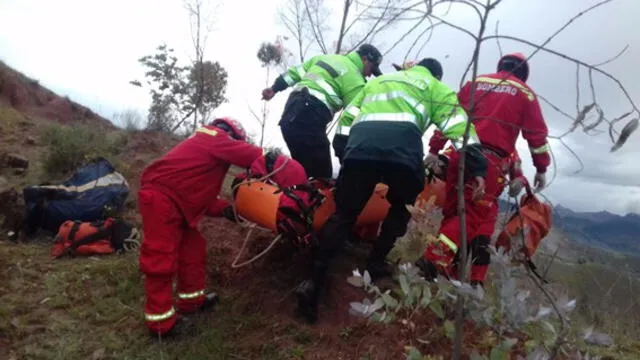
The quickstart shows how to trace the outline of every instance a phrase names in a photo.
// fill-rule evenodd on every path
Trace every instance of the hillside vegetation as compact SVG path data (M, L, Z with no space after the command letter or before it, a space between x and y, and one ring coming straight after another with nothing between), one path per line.
M246 229L225 220L208 219L200 226L208 241L208 263L209 287L220 292L223 301L215 312L198 316L199 334L183 341L157 344L148 338L142 319L143 294L136 252L99 257L52 260L50 256L51 238L40 238L24 243L13 243L0 234L0 328L0 359L16 359L398 359L413 351L412 359L443 359L451 357L453 301L446 296L445 285L430 287L412 283L403 284L410 276L389 284L398 309L390 309L390 298L369 293L346 282L355 267L362 266L369 243L353 245L341 258L331 275L331 290L323 300L320 321L314 327L302 324L293 314L293 287L300 281L307 262L306 251L295 251L284 243L264 258L244 268L232 269L230 265L241 246ZM180 139L157 132L122 130L77 104L58 97L29 79L3 65L0 81L0 153L16 153L30 162L27 171L18 172L10 168L0 168L0 174L10 186L19 189L27 185L65 179L71 170L93 156L105 156L130 180L131 192L124 218L138 226L140 220L136 213L135 196L142 167L177 143ZM640 342L631 335L640 332L636 314L640 309L637 298L638 284L624 272L587 264L556 262L548 272L553 292L565 292L578 300L570 330L575 335L569 349L580 349L617 359L637 359L640 355ZM468 358L472 352L499 359L525 355L537 347L553 347L552 333L537 321L520 326L507 326L512 315L508 311L506 289L511 286L510 278L500 274L516 270L497 265L492 272L496 280L487 286L487 298L481 302L469 302L493 309L492 323L488 324L470 319L465 327L465 354ZM438 221L437 213L429 212L416 218L409 233L394 251L394 258L411 261L420 253ZM384 325L372 317L369 321L349 314L351 303L361 303L366 296L374 303L381 299L385 310L398 316ZM604 347L590 346L583 341L582 331L589 326L614 336L614 345ZM73 110L70 117L53 116L46 109L51 102L69 104ZM517 279L517 287L532 292L533 307L545 302L537 290L523 277ZM271 238L265 234L258 237L249 249L249 256L263 249ZM557 319L549 319L548 323L555 332L559 327ZM406 289L419 289L419 296L407 295ZM546 260L541 256L535 260L542 268ZM416 299L424 300L425 308L417 306ZM509 352L501 347L513 340ZM469 308L470 315L476 314L477 309Z

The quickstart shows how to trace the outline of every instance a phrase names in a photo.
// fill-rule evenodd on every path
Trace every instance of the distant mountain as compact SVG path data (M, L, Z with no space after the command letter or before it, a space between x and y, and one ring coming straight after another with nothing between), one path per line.
M632 213L622 216L605 211L593 212L578 212L562 206L561 204L554 207L553 218L553 227L562 231L566 237L572 240L577 241L590 246L632 255L640 255L640 215ZM506 211L512 209L513 202L509 203L501 199L499 204L501 211Z

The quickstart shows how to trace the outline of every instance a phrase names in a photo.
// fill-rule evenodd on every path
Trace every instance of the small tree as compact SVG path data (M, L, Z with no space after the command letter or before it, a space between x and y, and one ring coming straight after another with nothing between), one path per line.
M119 125L128 131L135 131L139 130L144 122L143 115L135 109L127 109L121 112L114 113L113 118L114 123Z
M156 48L156 54L144 56L138 60L147 70L145 74L146 81L152 98L152 102L149 109L149 117L147 127L154 130L169 131L175 121L176 115L182 111L183 105L186 99L186 94L187 83L185 79L185 73L190 68L179 66L177 57L173 55L175 49L169 48L165 43ZM133 85L138 86L143 86L138 80L129 82Z
M139 62L148 69L145 73L146 81L152 98L148 117L147 128L154 130L168 132L174 132L190 117L198 112L204 117L212 110L226 100L224 96L227 84L227 71L217 62L206 61L202 62L195 62L190 66L179 66L177 57L173 55L175 50L164 44L157 47L157 54L140 57ZM142 87L141 81L130 81L132 85ZM197 119L194 119L194 127L197 123Z
M257 54L258 59L260 62L262 67L266 68L266 87L270 87L270 74L271 68L282 65L285 56L285 52L279 37L278 37L275 43L271 43L263 42L260 47ZM268 110L268 108L266 100L263 104L261 116L258 116L251 108L250 110L261 127L261 132L259 144L262 147L264 143L264 132L266 125Z
M227 100L225 97L228 75L226 71L218 62L205 61L202 63L195 63L192 67L189 74L189 94L190 106L195 107L194 115L200 114L200 123L205 123L211 111ZM197 126L197 116L193 126Z

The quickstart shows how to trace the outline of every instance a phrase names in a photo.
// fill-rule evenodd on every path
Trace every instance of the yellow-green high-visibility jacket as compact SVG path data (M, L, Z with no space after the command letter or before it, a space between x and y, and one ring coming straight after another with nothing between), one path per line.
M363 74L364 65L360 55L356 52L352 52L346 55L332 54L315 56L302 64L290 68L278 78L272 88L276 91L280 91L288 87L293 86L294 91L306 87L311 95L323 102L331 112L332 116L336 112L342 110L346 104L350 103L365 85L365 80Z
M368 82L363 89L344 110L339 120L337 134L349 135L344 155L344 162L349 159L372 160L387 160L415 167L417 171L423 172L421 167L424 155L422 138L429 126L433 123L456 148L461 147L466 124L469 120L465 111L458 102L457 95L450 87L434 78L429 70L421 66L414 66L409 69L383 75ZM468 145L479 144L474 126L471 125ZM485 175L481 169L479 177Z

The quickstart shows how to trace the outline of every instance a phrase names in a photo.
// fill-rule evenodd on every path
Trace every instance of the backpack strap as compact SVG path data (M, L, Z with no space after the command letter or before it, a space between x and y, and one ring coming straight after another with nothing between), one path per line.
M68 240L73 243L75 241L75 237L80 228L80 227L82 223L81 221L74 221L74 223L71 228L69 234Z
M73 257L75 256L75 253L78 247L99 241L106 238L111 239L113 232L113 226L106 227L103 221L97 228L98 228L96 232L87 236L80 240L74 242L75 236L79 228L81 223L76 222L70 232L69 239L71 241L71 245L67 248L67 252ZM75 232L72 230L77 226Z

